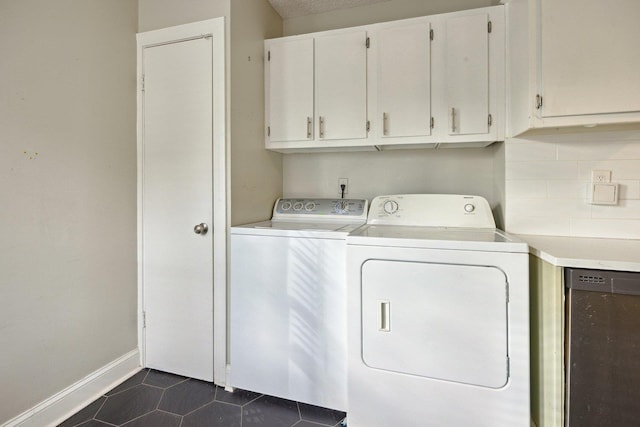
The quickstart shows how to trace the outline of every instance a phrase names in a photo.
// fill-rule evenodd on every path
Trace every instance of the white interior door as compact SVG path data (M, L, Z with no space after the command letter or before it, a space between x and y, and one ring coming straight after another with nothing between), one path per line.
M142 294L145 325L143 334L144 344L145 366L209 381L213 381L213 271L212 130L212 38L207 37L162 44L143 48L142 63L144 83L142 98L142 268ZM193 228L199 224L207 224L209 232L196 234Z

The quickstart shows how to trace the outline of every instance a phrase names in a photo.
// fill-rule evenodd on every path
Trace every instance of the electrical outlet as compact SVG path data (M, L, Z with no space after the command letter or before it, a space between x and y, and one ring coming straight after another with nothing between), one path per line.
M340 195L345 194L344 195L348 194L348 178L339 178L338 181L338 192ZM342 185L344 185L344 193L343 193L342 189Z
M595 183L607 183L611 182L611 171L609 170L592 170L592 182Z

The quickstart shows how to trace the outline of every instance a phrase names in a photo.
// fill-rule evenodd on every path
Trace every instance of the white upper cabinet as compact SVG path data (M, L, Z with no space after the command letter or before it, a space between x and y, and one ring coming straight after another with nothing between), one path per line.
M269 72L265 83L267 92L267 111L271 112L269 121L270 129L269 141L274 142L284 142L308 140L313 139L312 129L314 114L314 99L313 95L314 81L314 48L313 39L280 39L271 43L269 55Z
M289 37L265 41L266 59L265 76L266 96L266 148L284 152L347 148L357 149L360 145L371 145L367 141L367 89L366 50L367 36L365 31L344 31L325 33L318 35Z
M315 39L316 47L316 88L317 136L320 141L327 140L362 139L367 138L367 107L366 50L367 36L365 31L349 32L350 33L320 36Z
M265 41L266 61L266 148L283 152L379 149L444 146L485 146L504 138L505 83L504 6L495 6L465 11L370 25L362 27L274 39Z
M489 113L489 49L488 18L487 14L451 18L446 21L446 76L447 104L450 112L448 123L448 135L484 134L489 132L488 118Z
M640 111L640 2L636 0L618 0L614 2L605 2L589 0L543 0L541 4L541 68L543 105L542 116L547 117L594 114L609 114L630 111Z
M597 125L640 124L640 51L638 45L640 38L640 0L618 0L612 3L593 0L510 0L507 6L510 22L510 62L512 104L511 134L516 135L532 129Z
M504 139L505 89L505 70L504 9L500 6L443 15L443 58L444 66L438 70L444 74L438 75L442 83L444 101L440 103L440 108L446 108L446 112L440 111L447 137L443 139L443 143L483 142L489 143Z
M371 33L372 52L371 56L375 69L374 75L377 79L373 86L375 91L374 96L376 111L373 123L375 133L381 144L410 143L418 137L431 137L432 114L431 109L431 23L426 19L418 22L407 23L404 21L383 26Z

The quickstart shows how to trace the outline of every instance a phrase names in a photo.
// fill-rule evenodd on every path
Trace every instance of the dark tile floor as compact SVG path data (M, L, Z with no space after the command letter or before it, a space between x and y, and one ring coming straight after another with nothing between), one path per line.
M72 427L76 426L89 427L114 426L139 427L268 427L329 427L340 426L346 413L247 391L239 390L231 393L210 383L149 369L144 369L133 376L63 422L57 427Z

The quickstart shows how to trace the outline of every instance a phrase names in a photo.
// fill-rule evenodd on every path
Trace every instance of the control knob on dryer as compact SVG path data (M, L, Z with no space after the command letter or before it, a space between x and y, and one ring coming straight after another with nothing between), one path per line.
M398 211L398 205L397 201L389 200L384 203L383 208L386 214L393 214Z

